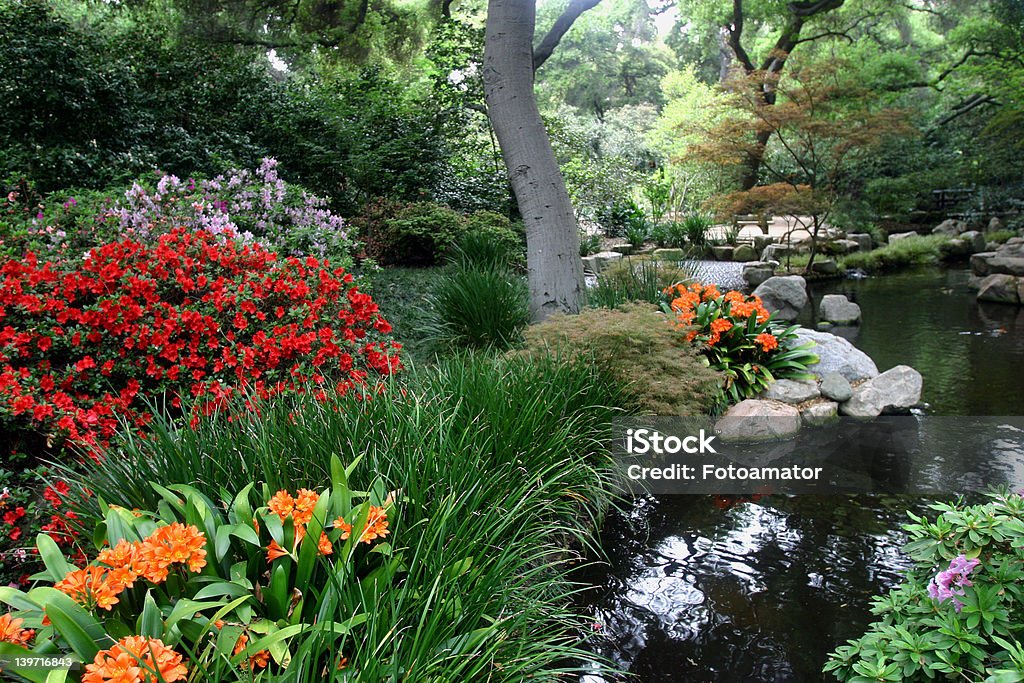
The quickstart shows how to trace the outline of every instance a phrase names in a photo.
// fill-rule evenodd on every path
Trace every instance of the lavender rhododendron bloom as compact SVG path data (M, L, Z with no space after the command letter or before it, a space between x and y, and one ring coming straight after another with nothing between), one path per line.
M963 603L956 598L965 596L964 587L973 585L969 578L970 573L981 563L978 559L968 559L962 554L950 561L949 567L945 570L938 573L928 585L928 595L941 603L950 598L957 612L961 610Z

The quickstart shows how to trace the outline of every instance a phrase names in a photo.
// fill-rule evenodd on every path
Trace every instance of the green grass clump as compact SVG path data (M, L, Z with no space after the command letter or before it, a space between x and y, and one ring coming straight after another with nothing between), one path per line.
M598 277L597 285L588 291L588 302L591 306L613 309L627 303L638 301L656 305L660 302L661 291L677 283L693 280L693 273L677 264L649 259L627 257L613 264Z
M1018 237L1020 234L1018 231L1006 229L985 233L985 237L988 242L992 242L1002 244L1014 237Z
M706 413L714 403L720 381L719 375L710 369L668 316L648 306L634 304L615 309L588 309L575 316L555 315L540 324L531 327L526 331L525 354L535 357L553 353L563 358L588 358L629 390L633 406L640 412L662 415L698 415Z
M858 252L844 256L841 265L848 269L861 269L867 272L879 272L918 265L927 265L937 263L940 258L942 245L950 240L945 235L930 235L928 236L914 236L899 240L869 252Z
M363 612L370 617L344 645L347 670L322 672L317 663L327 658L330 645L314 635L299 643L289 666L276 680L449 681L554 680L580 663L579 634L587 630L571 604L576 587L567 577L570 565L580 554L565 549L593 547L593 533L613 493L606 450L612 417L625 398L614 379L591 363L538 358L493 358L473 354L442 361L435 367L408 371L401 383L366 401L350 396L321 403L307 396L263 406L259 412L201 421L193 428L157 418L151 437L143 440L127 436L114 443L103 462L89 468L76 480L96 494L78 509L96 515L96 498L129 508L156 509L161 500L145 482L189 483L212 498L233 495L252 482L266 482L271 488L325 487L332 453L347 463L363 458L349 480L353 490L365 490L379 476L397 493L388 540L406 560L400 574L382 583L350 582L336 599L318 604L321 621L342 620ZM307 586L305 599L320 599L324 586Z

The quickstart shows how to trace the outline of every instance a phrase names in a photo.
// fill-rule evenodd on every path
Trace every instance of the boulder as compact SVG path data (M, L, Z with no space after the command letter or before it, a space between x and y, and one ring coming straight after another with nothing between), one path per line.
M759 255L767 246L776 242L776 238L774 236L764 235L755 235L753 238L753 248Z
M827 332L798 328L796 332L796 339L788 343L792 346L812 341L817 345L812 350L819 358L819 362L808 367L808 371L822 377L832 372L839 373L851 383L875 377L879 374L875 363L864 353L847 340Z
M774 401L747 399L731 407L715 425L715 429L721 441L767 441L783 439L794 435L799 431L801 423L800 411L793 406Z
M794 321L808 302L806 283L803 277L796 275L789 276L774 276L760 284L753 293L760 298L769 312L775 312L778 319Z
M986 240L982 232L976 231L967 231L960 236L960 238L969 244L969 250L971 254L986 251Z
M873 245L873 241L871 235L867 233L852 233L848 235L848 239L857 243L858 247L857 251L870 251Z
M794 249L788 245L782 244L771 244L766 246L761 255L761 261L779 261L783 257L794 252Z
M970 259L970 265L972 270L976 275L983 276L991 274L991 271L988 264L989 259L996 257L996 252L993 251L989 252L974 253Z
M743 262L756 260L759 252L755 250L755 248L746 244L739 244L733 251L733 260Z
M757 287L770 278L774 276L776 264L758 261L744 263L741 273L743 280L753 287Z
M1008 240L995 251L998 257L1016 258L1024 257L1024 238L1020 237L1015 237Z
M760 398L767 400L773 400L788 404L798 404L819 397L820 393L817 383L812 380L799 381L786 379L782 379L774 381Z
M993 232L1000 231L1005 229L1005 224L1001 218L997 217L992 217L988 223L987 228L987 232Z
M823 296L819 306L819 315L821 319L837 324L859 324L861 317L861 310L858 304L850 301L845 295L830 294Z
M609 246L609 250L624 255L630 255L634 253L634 251L639 249L644 245L634 245L627 243L620 243Z
M994 274L1005 274L1017 276L1017 277L1024 276L1024 257L1011 257L1001 256L997 251L997 255L987 260L988 272Z
M830 243L831 252L839 254L844 254L859 251L860 249L860 243L851 239L839 239Z
M923 383L921 374L910 366L899 365L865 382L854 389L853 396L839 407L842 414L857 417L874 417L886 412L898 412L905 411L920 402Z
M802 422L806 425L811 427L823 425L838 419L838 403L831 401L824 401L811 404L803 409L801 413Z
M851 398L853 394L853 390L849 381L841 374L837 372L831 372L823 376L821 382L820 391L823 396L839 403L843 403Z
M811 271L817 273L824 275L835 275L839 273L839 269L838 265L834 259L821 259L815 261L812 265Z
M945 258L962 258L971 255L971 246L968 241L961 238L953 238L940 246L940 251Z
M734 249L732 246L724 245L712 247L712 253L717 261L733 261Z
M976 291L979 290L984 279L983 277L976 275L972 273L968 278L966 285L968 288Z
M605 251L582 258L584 269L598 275L605 270L610 264L621 259L623 255L620 253L612 251Z
M684 252L682 249L674 248L660 248L654 250L653 255L655 259L666 261L675 261L677 262L683 260L684 256Z
M932 234L942 234L950 236L957 236L969 230L968 224L962 221L954 219L947 219L941 223L932 230Z
M1021 300L1019 291L1022 279L1008 274L993 274L985 277L980 286L977 297L978 301L986 301L999 303L1020 304Z
M888 239L889 243L890 243L904 239L918 236L920 234L915 231L910 231L906 232L898 233L888 235Z

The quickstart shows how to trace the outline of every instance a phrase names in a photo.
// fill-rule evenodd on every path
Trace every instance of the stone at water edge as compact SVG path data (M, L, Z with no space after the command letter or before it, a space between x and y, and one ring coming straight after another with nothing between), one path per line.
M767 441L784 439L794 435L799 431L801 424L800 411L793 406L774 401L765 400L747 399L731 407L715 424L715 431L722 442L735 441Z
M787 347L798 346L812 340L816 345L809 350L819 357L819 362L808 366L808 371L821 377L835 371L851 382L873 378L880 373L872 359L845 339L831 333L803 328L795 330L796 338L786 343Z
M866 233L852 233L848 235L848 239L857 243L858 247L857 251L870 251L872 248L873 240L870 234Z
M735 247L732 256L733 260L743 262L756 260L758 252L750 245L742 244Z
M823 320L840 325L859 324L861 317L861 310L858 304L849 301L846 296L837 294L824 295L819 305L819 315Z
M805 281L803 277L796 275L789 276L774 276L765 281L754 290L753 294L759 297L768 311L776 313L776 318L791 321L796 319L809 300Z
M973 254L970 258L969 263L974 274L981 276L985 276L991 274L988 263L989 259L996 257L996 252L992 251L993 252L982 252Z
M824 275L835 275L839 273L839 269L838 265L834 259L827 259L815 260L811 267L812 272L818 273Z
M818 397L820 393L816 382L812 380L801 381L785 379L780 379L771 383L767 390L759 397L766 400L772 400L795 405Z
M839 239L829 244L835 253L844 254L858 251L862 248L860 242L852 239Z
M854 389L853 396L840 406L841 414L857 417L876 417L884 412L903 411L919 404L923 383L921 374L910 366L899 365L865 382Z
M822 377L820 388L821 394L825 397L839 403L843 403L851 398L853 394L853 390L849 381L841 374L837 372L831 372Z
M960 236L960 239L968 243L970 252L972 254L986 251L986 240L983 234L978 231L967 231Z
M802 411L801 416L803 423L808 426L820 426L838 419L838 403L834 401L824 401L809 405Z
M744 264L741 272L741 276L745 282L752 287L756 287L775 275L774 274L776 265L775 262L769 262L753 261Z
M998 251L996 256L989 259L987 264L989 273L998 274L1007 274L1019 277L1024 275L1024 257L1015 257L999 256Z
M1017 304L1021 303L1019 288L1024 279L1005 274L992 274L984 278L981 282L977 297L978 300L998 303Z
M682 249L674 248L660 248L654 250L653 255L655 259L667 261L681 261L684 257L684 252Z
M920 236L915 230L906 232L891 234L887 237L890 244L893 242L908 238Z

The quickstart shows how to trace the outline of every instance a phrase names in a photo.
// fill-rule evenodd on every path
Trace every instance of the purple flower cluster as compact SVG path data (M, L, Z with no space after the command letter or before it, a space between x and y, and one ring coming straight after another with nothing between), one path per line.
M950 561L949 567L945 570L938 573L929 584L927 589L929 596L941 603L948 599L952 599L953 605L958 613L964 604L957 598L965 596L964 587L973 585L969 578L970 573L981 564L978 559L968 559L962 554Z
M288 185L278 174L276 159L266 158L256 170L237 169L203 182L183 181L172 175L163 175L152 194L137 182L126 192L124 203L111 211L123 230L139 237L150 238L179 226L205 230L216 235L257 242L272 250L297 255L336 256L349 253L352 246L344 219L328 210L326 200Z

